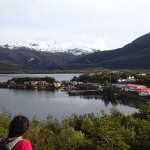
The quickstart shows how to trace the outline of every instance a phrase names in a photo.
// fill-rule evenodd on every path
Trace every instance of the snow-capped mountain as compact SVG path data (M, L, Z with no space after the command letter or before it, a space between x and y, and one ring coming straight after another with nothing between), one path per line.
M5 46L6 46L11 49L15 49L23 47L30 49L41 51L45 51L54 53L59 52L65 52L57 43L56 45L56 41L46 41L48 42L42 41L35 41L33 40L23 41L19 40L21 41L15 41L10 44L4 45Z
M57 41L52 40L54 41L37 41L31 40L25 41L19 40L21 41L10 42L12 43L3 45L4 49L6 46L7 48L15 50L16 49L24 47L32 50L43 51L54 53L70 53L74 55L84 55L92 53L99 50L94 49L89 46L85 44L81 44L76 48L63 48L63 43L59 44L55 42Z

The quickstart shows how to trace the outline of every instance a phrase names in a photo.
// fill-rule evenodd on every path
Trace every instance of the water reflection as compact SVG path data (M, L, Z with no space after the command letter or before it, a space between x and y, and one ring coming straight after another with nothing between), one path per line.
M141 107L142 103L143 104L142 100L141 103L139 100L139 103L136 103L134 100L130 99L132 100L126 99L121 99L109 97L104 97L101 95L84 95L79 97L86 99L87 100L99 100L104 102L105 106L106 107L111 104L112 106L116 106L120 105L121 107L121 105L129 107L128 106L135 108L136 109L142 108Z
M129 107L132 106L129 101L120 101L116 99L111 99L107 97L102 97L99 95L93 95L73 96L69 96L66 92L60 91L48 91L24 90L4 89L0 89L0 108L4 107L10 111L13 115L22 114L26 115L31 119L35 114L39 120L47 119L46 118L48 114L52 114L55 118L60 119L61 119L67 116L71 116L72 113L81 114L86 114L90 113L99 114L102 109L109 113L109 110L115 105L118 110L126 114L131 113L136 111L138 110L133 107ZM69 80L75 75L77 76L77 74L50 74L45 75L45 74L36 75L30 74L32 76L48 76L55 77L57 81L58 80ZM14 75L0 75L0 81L4 80L5 81L13 77L15 77L20 76L20 75L16 75L12 74ZM29 74L25 75L26 74L21 74L22 77L23 76L29 76Z
M115 102L109 102L109 101L105 99L101 99L101 97L97 95L97 96L92 95L88 96L67 96L69 95L65 92L59 91L55 92L51 91L46 91L26 90L22 90L4 89L0 89L0 96L1 94L0 100L0 104L1 108L4 107L14 114L24 114L30 117L31 119L35 114L39 120L40 118L41 120L46 118L48 114L51 114L58 119L61 119L67 116L71 116L72 113L81 114L90 113L94 112L95 114L99 113L101 109L103 109L108 113L110 112L109 111L112 107L114 103ZM116 100L115 104L117 108L118 109L125 114L134 112L137 110L134 108L126 105L126 106L117 103L117 101Z

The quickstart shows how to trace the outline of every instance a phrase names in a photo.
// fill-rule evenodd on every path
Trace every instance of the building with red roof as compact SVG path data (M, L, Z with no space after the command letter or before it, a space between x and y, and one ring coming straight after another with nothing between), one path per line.
M123 86L123 90L128 91L140 91L138 90L142 88L146 88L146 86L145 85L131 84L126 84Z

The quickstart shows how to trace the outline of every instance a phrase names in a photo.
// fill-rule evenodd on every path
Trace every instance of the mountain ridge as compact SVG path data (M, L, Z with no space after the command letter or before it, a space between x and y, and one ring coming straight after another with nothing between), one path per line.
M56 69L63 70L74 70L92 68L97 68L118 69L150 69L150 37L150 33L148 33L134 40L130 43L126 45L121 48L111 50L103 51L99 51L92 49L94 53L88 54L84 53L84 50L80 49L75 49L79 55L76 55L69 52L59 52L55 53L46 51L39 51L32 49L24 47L18 47L14 49L9 49L9 45L1 46L0 49L0 69L6 67L8 63L10 67L11 63L13 65L11 69L15 66L17 66L18 70L20 68L30 69L51 70L58 70Z
M149 57L150 59L150 33L148 33L136 39L130 43L121 48L116 49L112 50L97 52L84 56L81 58L77 58L77 59L70 62L69 62L68 66L72 68L78 66L81 68L99 67L113 69L150 69L150 65L149 67L150 62Z
M62 48L64 47L63 44L57 44L55 40L49 41L43 41L27 40L28 41L18 40L20 41L15 41L9 44L5 44L1 46L4 48L8 48L14 50L21 48L25 48L33 50L49 52L54 53L70 53L74 55L86 55L92 53L96 51L99 51L99 49L95 49L88 46L84 44L81 44L83 45L76 48Z
M66 53L56 53L44 52L40 51L32 50L25 48L20 48L13 50L12 50L8 48L0 47L0 62L2 62L8 64L17 65L23 68L30 69L37 69L44 70L52 66L52 67L64 64L74 59L81 56L76 56L72 54ZM4 67L2 65L1 63L0 69Z

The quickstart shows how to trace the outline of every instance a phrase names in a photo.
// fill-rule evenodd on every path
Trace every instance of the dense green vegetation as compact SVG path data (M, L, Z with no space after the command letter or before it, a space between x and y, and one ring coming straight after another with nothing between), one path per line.
M37 120L35 116L31 122L30 129L27 135L27 137L32 143L34 150L130 150L150 150L150 104L148 104L147 109L141 110L137 113L132 114L128 115L125 115L119 112L115 107L110 110L110 114L106 114L102 109L101 116L95 116L93 113L89 114L80 115L72 114L72 116L64 119L59 123L53 116L49 115L48 114L47 119L48 120L42 121ZM0 115L0 137L7 137L8 128L10 121L12 117L10 113L4 109Z
M88 82L105 84L103 83L117 83L117 80L120 79L126 79L130 76L131 77L133 76L134 77L136 81L134 83L138 84L142 84L150 87L150 73L146 73L145 75L141 75L141 73L140 72L126 71L122 72L122 71L113 72L109 71L101 71L103 72L91 73L93 74L87 73L89 74L83 74L78 77L74 76L72 80L73 81L83 82L87 83ZM130 81L129 81L125 83L130 83Z

